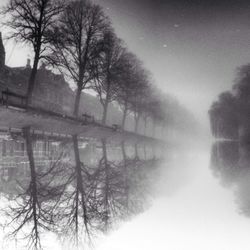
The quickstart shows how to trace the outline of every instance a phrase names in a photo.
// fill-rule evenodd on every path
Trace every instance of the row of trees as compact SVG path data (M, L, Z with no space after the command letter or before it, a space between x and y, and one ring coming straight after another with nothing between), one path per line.
M130 112L133 112L135 123L135 132L138 132L138 125L141 119L145 122L145 128L149 117L154 123L159 123L164 124L166 115L162 108L164 104L159 97L157 91L153 85L149 72L143 67L142 63L133 53L129 52L122 40L117 37L112 27L110 19L106 16L101 7L86 0L75 0L71 1L57 0L10 0L6 7L2 10L7 20L3 23L12 29L11 37L32 46L34 54L34 60L28 84L27 95L27 105L32 105L32 95L36 81L36 77L40 60L45 61L55 69L64 74L70 81L74 82L76 87L73 111L74 116L79 116L79 110L82 90L91 89L95 91L103 108L102 124L106 124L108 109L110 102L116 102L124 114L121 123L121 127L124 128L126 119Z
M219 97L218 101L214 102L210 109L209 113L210 115L211 129L214 136L217 137L233 139L237 139L240 137L245 140L249 140L250 130L249 132L250 112L250 107L249 103L250 97L250 64L243 66L239 68L236 80L234 85L232 91L223 92Z

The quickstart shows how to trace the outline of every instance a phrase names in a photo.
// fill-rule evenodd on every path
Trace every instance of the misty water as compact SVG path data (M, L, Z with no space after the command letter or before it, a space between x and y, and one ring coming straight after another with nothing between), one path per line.
M168 144L163 148L141 145L117 144L94 140L78 140L78 149L81 162L81 180L79 179L75 161L74 143L70 140L57 140L31 135L32 147L36 172L32 175L27 152L29 148L27 138L21 134L4 133L0 142L1 154L1 249L26 249L40 243L45 249L71 249L77 246L101 250L150 249L219 249L246 249L250 242L248 235L250 228L250 206L249 189L250 171L249 164L250 160L249 145L244 145L234 141L222 141L207 143L188 140ZM84 191L82 196L81 184Z

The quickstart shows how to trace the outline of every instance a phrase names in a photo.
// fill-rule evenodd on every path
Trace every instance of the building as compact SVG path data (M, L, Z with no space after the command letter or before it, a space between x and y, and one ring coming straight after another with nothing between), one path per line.
M61 74L56 74L50 70L42 63L37 72L36 82L33 94L32 106L72 116L75 97L75 92L70 88L69 84ZM10 67L5 64L5 56L6 54L2 39L1 32L0 35L0 94L8 89L9 91L22 96L26 96L29 77L32 69L31 64L31 60L27 58L27 64L23 67ZM80 113L94 116L96 121L101 120L103 109L98 99L94 96L86 93L82 93L82 97L80 103ZM110 103L108 114L107 124L111 125L114 124L120 124L122 119L122 115L118 108L114 105ZM128 118L127 123L127 129L133 129L133 122L131 122L131 118Z
M56 74L49 70L42 64L39 69L37 73L36 83L35 88L33 94L33 101L32 106L39 107L56 112L58 112L70 114L72 111L72 107L74 99L74 93L69 86L62 75ZM29 78L31 70L31 62L29 58L25 67L16 67L12 68L5 65L5 51L1 34L0 36L0 92L7 90L20 95L25 96L27 91L28 83Z

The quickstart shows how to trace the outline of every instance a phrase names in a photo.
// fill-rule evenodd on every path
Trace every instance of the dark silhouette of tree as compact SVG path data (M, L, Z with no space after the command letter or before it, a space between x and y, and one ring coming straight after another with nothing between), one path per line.
M102 158L100 159L98 167L92 177L92 182L96 188L92 191L92 198L95 202L95 209L94 209L97 213L97 229L102 232L107 233L121 216L121 212L123 211L123 206L122 202L123 196L123 190L122 175L121 170L115 162L108 159L107 141L102 140Z
M154 138L157 125L158 124L162 122L164 122L163 123L165 127L165 121L166 116L163 110L164 108L164 103L159 100L159 97L151 96L152 97L147 99L149 100L147 102L146 100L145 109L142 114L143 115L144 123L144 134L146 134L147 125L148 123L148 119L151 118L152 126L152 134Z
M154 159L144 160L137 158L127 156L126 147L130 148L132 145L116 145L108 144L106 140L102 140L96 152L101 148L100 159L96 166L87 166L81 161L89 156L82 154L78 136L73 134L71 141L60 142L58 149L54 151L55 157L49 156L51 163L45 166L39 166L37 162L36 153L33 152L36 148L34 144L35 140L28 127L23 130L27 146L27 153L30 163L30 171L25 179L19 174L15 175L18 188L16 188L19 194L9 198L12 205L9 208L4 210L10 220L7 226L10 226L11 234L15 239L18 235L24 236L29 243L27 248L40 249L47 243L42 241L41 234L51 231L61 239L63 243L69 243L71 247L75 244L78 248L82 248L86 244L92 244L92 238L101 233L107 233L118 225L123 221L129 219L145 210L150 202L150 190L156 179L154 176L157 169L158 162ZM14 177L13 173L10 173L11 177L8 181L12 181ZM118 153L123 158L116 158ZM86 153L90 153L88 146Z
M146 198L148 194L139 195L139 186L142 187L144 182L147 180L144 178L137 178L138 176L138 167L141 163L143 166L143 161L142 161L137 157L129 158L126 153L125 143L122 143L121 146L123 158L120 164L122 169L123 183L123 190L124 188L123 197L123 207L122 220L127 220L133 217L144 210L144 204L146 207L147 200ZM141 190L142 194L145 190Z
M234 187L234 193L236 197L235 201L237 204L239 212L245 216L250 217L250 206L249 191L250 169L249 165L250 161L250 151L249 144L239 143L237 142L227 141L224 142L218 142L214 144L212 150L211 163L211 167L216 177L220 179L223 185L229 187Z
M126 152L125 143L123 142L121 143L122 157L123 157L122 162L123 173L124 183L124 199L125 215L128 216L129 212L129 197L130 193L129 180L129 165L128 158Z
M101 7L92 3L89 1L76 0L69 2L61 16L57 25L54 31L54 40L52 45L53 51L49 58L49 60L71 79L73 80L77 87L74 106L74 115L78 117L81 96L81 92L85 89L96 76L95 68L93 64L99 58L100 54L99 46L97 46L103 38L104 33L110 26L109 19L105 16Z
M133 53L126 52L122 58L120 63L122 71L116 76L116 81L118 81L119 82L118 87L119 87L115 98L122 110L123 114L121 123L121 127L124 129L125 128L126 120L127 117L131 111L131 99L133 95L134 86L136 85L135 80L136 82L136 66L138 62L136 57Z
M83 163L80 158L79 146L78 135L72 136L73 150L73 156L74 160L72 165L68 166L67 172L67 176L65 184L65 190L63 194L58 201L58 206L55 212L57 220L58 228L57 233L60 239L69 241L77 247L82 247L85 242L91 244L93 229L91 222L92 222L92 216L96 214L92 209L93 205L91 204L92 200L88 197L89 195L90 184L89 180L90 176L88 172L88 168Z
M15 238L20 237L27 242L27 249L42 249L41 238L41 233L48 231L53 231L55 228L55 221L54 212L57 205L57 201L64 191L64 185L58 180L62 175L63 169L61 164L61 160L64 156L65 152L61 152L56 161L52 162L48 168L44 169L39 169L35 164L35 160L33 152L33 142L29 127L23 129L24 136L26 143L30 169L28 183L24 183L23 180L15 180L19 186L20 193L14 197L11 205L4 211L9 220L5 226L11 228L10 232L8 236Z
M239 173L240 173L239 160L240 157L239 152L239 146L238 142L235 142L227 141L225 142L218 142L213 145L211 155L211 167L213 170L215 176L221 179L221 180L224 186L225 185L230 186L237 181Z
M232 138L238 138L238 104L234 96L229 92L224 92L219 96L219 100L213 104L209 112L210 115L211 127L212 132L215 137Z
M102 124L106 124L108 108L109 103L110 103L114 100L119 87L119 80L117 79L123 70L122 66L122 57L124 56L125 50L120 39L117 38L113 30L109 30L104 33L104 37L99 46L101 47L101 52L99 60L97 62L97 76L93 88L96 92L103 108Z
M148 78L148 73L138 64L136 68L137 68L136 76L134 79L134 83L133 94L131 97L130 104L131 102L131 108L133 112L134 117L134 121L135 125L134 132L137 133L139 124L142 114L142 112L144 108L144 104L145 98L147 95L145 94L149 91Z
M140 119L144 115L149 114L149 105L147 105L152 98L151 91L152 90L150 84L149 74L146 69L144 69L141 61L133 54L129 52L125 51L120 61L120 70L118 75L117 73L116 81L118 84L118 90L115 94L115 99L121 107L123 114L121 124L122 129L125 127L126 119L130 112L133 112L134 118L134 122L135 126L134 129L137 133Z
M154 159L146 161L138 158L133 158L131 159L127 159L126 163L127 165L127 184L126 182L127 190L127 212L127 216L123 219L131 218L138 214L143 213L150 204L151 192L152 184L156 179L152 177L153 172L157 169L157 163ZM150 166L150 168L147 167Z
M27 105L30 105L32 100L32 94L34 89L38 67L39 62L45 54L51 41L51 32L52 26L56 20L59 14L63 8L63 1L59 0L9 0L9 2L5 8L3 9L2 14L8 19L3 23L10 28L12 33L11 32L10 38L14 38L18 42L22 42L32 46L34 54L34 60L33 65L29 79L28 83L27 94Z
M111 160L113 152L111 146L103 139L101 143L102 151L102 156L96 169L91 175L91 180L92 192L90 196L93 201L92 211L95 211L95 218L96 230L100 230L102 232L107 233L122 221L126 220L145 210L148 203L148 193L151 185L149 185L150 175L156 170L153 166L157 165L157 161L151 160L149 162L138 159L130 158L126 155L126 147L124 143L121 144L122 159L118 161ZM148 166L145 169L144 166Z
M250 65L249 64L241 66L238 70L238 73L232 91L224 92L220 95L218 101L214 102L209 111L211 128L212 132L215 137L221 137L233 139L249 140L250 133L248 128L249 128L250 119L249 118L250 110L249 106L250 88Z

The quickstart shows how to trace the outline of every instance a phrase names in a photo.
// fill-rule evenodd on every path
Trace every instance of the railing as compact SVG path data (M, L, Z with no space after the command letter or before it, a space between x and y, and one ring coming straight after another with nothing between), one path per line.
M45 109L41 107L39 107L27 106L26 103L27 97L23 95L15 93L11 91L7 88L7 89L1 92L1 98L0 102L1 104L6 106L7 107L11 106L15 108L27 109L28 110L42 114L70 120L75 122L88 123L94 122L95 120L93 116L87 114L83 114L82 117L77 118L63 113L56 112L52 110Z

